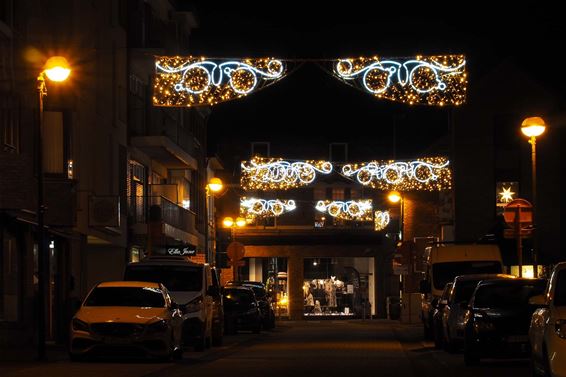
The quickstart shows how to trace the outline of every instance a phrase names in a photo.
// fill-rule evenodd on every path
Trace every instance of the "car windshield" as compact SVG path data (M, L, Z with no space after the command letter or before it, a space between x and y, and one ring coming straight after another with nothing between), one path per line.
M454 299L453 301L457 303L464 302L469 302L478 283L481 279L476 279L474 280L466 280L457 282L456 285Z
M432 270L433 282L435 289L442 290L447 283L453 281L456 276L461 275L478 274L501 273L501 263L497 261L468 261L464 262L452 262L436 263L432 265Z
M530 297L541 294L545 288L545 281L527 282L522 284L516 283L499 283L482 285L477 288L474 299L474 307L480 308L503 309L522 307L526 306Z
M162 292L160 288L140 287L96 287L91 293L86 300L84 306L117 306L140 307L165 307L165 300Z
M566 270L559 271L555 282L554 305L557 306L566 306Z
M224 291L224 307L231 308L239 306L249 306L253 300L252 292L246 290L240 289L229 289Z
M203 269L198 266L164 266L132 265L127 268L125 276L125 280L132 281L147 281L161 283L171 292L180 291L201 291L202 285Z

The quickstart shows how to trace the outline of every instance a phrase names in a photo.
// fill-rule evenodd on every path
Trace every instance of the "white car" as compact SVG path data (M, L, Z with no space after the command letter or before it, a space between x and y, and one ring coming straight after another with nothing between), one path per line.
M100 283L92 289L71 321L69 353L71 360L78 360L84 357L97 355L155 357L162 359L178 358L182 357L182 318L176 304L172 301L166 288L161 284L151 282L116 281Z
M534 375L558 377L566 377L566 262L556 264L544 295L535 296L530 299L529 303L540 307L534 311L532 317L529 332L529 336L532 352L532 366Z

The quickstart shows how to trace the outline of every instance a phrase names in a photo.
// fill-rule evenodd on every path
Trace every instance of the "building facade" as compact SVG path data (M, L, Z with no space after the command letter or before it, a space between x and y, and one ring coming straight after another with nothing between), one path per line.
M37 339L38 275L37 200L38 194L37 162L43 163L47 262L46 267L46 340L66 343L69 321L80 301L98 281L121 279L126 264L153 252L165 252L168 248L190 250L193 260L205 262L205 228L214 234L214 221L207 226L205 183L219 166L206 157L206 126L209 110L153 108L152 103L153 55L187 53L190 32L197 24L193 13L170 1L104 1L90 2L66 0L52 2L30 1L4 1L0 6L0 211L0 346L5 357L33 357ZM66 82L58 84L47 81L47 94L44 98L42 156L37 156L39 121L37 79L47 58L54 55L66 56L73 71ZM210 213L214 211L213 198L208 198ZM10 353L17 348L18 356Z

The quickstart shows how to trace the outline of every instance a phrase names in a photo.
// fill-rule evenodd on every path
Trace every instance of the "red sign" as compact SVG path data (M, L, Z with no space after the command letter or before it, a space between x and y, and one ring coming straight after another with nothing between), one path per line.
M517 220L518 220L520 224L520 229L532 225L532 218L533 208L531 203L524 199L515 199L507 204L504 209L503 215L507 225L514 227Z
M245 253L245 248L243 244L238 242L232 242L228 245L227 250L227 255L232 261L236 261L240 260L244 257Z

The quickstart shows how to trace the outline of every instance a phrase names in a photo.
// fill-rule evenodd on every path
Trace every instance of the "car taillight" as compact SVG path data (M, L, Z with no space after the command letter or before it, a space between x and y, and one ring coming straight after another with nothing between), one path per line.
M555 330L557 334L560 338L566 339L566 320L564 319L558 319L555 323Z

